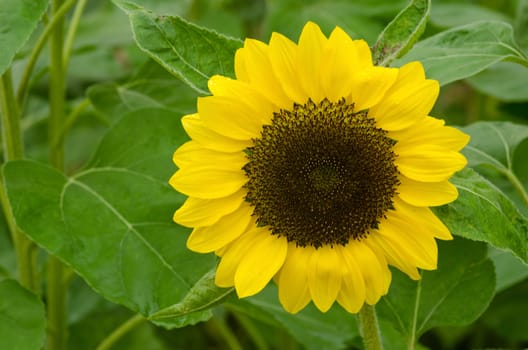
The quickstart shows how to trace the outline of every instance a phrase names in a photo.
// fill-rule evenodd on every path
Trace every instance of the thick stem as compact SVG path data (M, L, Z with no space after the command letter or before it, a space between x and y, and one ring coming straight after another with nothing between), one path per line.
M32 50L22 75L17 94L17 100L20 106L23 105L26 96L30 78L38 58L48 39L48 38L57 26L62 26L64 16L76 0L67 0L54 14L50 22L45 22L46 16L43 16L43 21L46 23L46 27L38 39Z
M7 196L6 190L3 183L0 183L0 200L12 239L16 254L18 275L20 284L39 295L39 287L36 263L36 247L33 242L26 237L16 226L14 217ZM0 102L2 122L2 137L4 144L4 160L7 161L19 159L23 157L23 144L20 126L20 112L14 94L10 68L2 76L0 80Z
M134 328L142 323L146 320L141 314L137 314L118 327L101 342L95 350L108 350L120 339L126 334Z
M56 24L50 35L49 45L50 53L49 73L50 79L49 93L50 111L48 126L49 157L51 165L60 170L64 169L64 158L62 130L62 124L64 120L65 100L65 83L63 59L63 14L57 19L58 11L65 0L52 0L52 19ZM64 266L56 257L49 255L47 270L47 298L48 326L49 332L47 340L47 350L62 350L66 348L67 329L66 318L66 302L67 288L64 276Z
M381 341L381 337L376 314L374 306L369 305L365 304L362 308L358 314L360 333L363 339L365 350L382 350L383 348Z
M21 138L19 109L14 96L11 73L10 68L1 76L0 87L0 97L2 121L2 137L4 145L4 160L7 161L22 158L23 153L22 136Z

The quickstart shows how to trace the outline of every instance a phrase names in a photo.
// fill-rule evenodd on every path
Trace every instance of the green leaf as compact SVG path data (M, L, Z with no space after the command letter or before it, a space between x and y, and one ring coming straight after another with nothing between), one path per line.
M131 22L134 38L139 48L145 52L166 69L201 94L208 94L207 82L211 76L218 74L230 77L234 77L234 55L236 50L242 46L242 42L236 39L226 37L216 32L205 29L192 24L177 16L159 16L127 0L114 0L114 3L127 13Z
M516 37L520 45L525 49L528 45L528 0L519 0L517 8L515 12L515 16L514 25Z
M472 137L469 144L463 151L468 160L468 164L506 193L517 204L517 208L526 215L528 211L528 195L525 190L528 183L528 169L525 162L527 149L524 145L528 140L528 126L506 122L480 122L461 128Z
M96 110L112 121L126 113L131 112L137 109L150 107L170 109L180 114L187 114L196 111L196 92L192 90L170 74L154 61L149 60L133 78L131 81L121 85L114 83L105 83L93 85L88 88L87 94L92 104Z
M489 256L492 261L493 261L495 268L497 280L496 287L496 292L499 292L527 278L528 276L528 265L524 263L517 257L509 252L496 248L490 247Z
M354 1L343 0L321 1L284 0L275 2L270 8L267 22L268 32L277 31L290 38L296 40L301 30L307 21L314 21L320 26L324 33L329 34L338 25L354 39L365 39L368 43L373 44L385 25L384 18L393 16L406 4L408 0L386 0L376 1L375 7L370 0Z
M493 10L487 7L481 6L477 4L460 2L454 3L447 3L435 2L431 9L430 22L434 25L441 27L452 27L464 25L474 22L483 21L497 21L508 22L512 20L509 17L499 12Z
M453 234L474 240L486 242L496 247L511 251L525 262L528 262L528 246L526 238L528 234L528 220L517 209L510 199L503 194L499 189L472 169L464 169L451 178L451 182L457 186L459 193L459 198L450 204L435 209L436 213L449 228Z
M21 286L15 280L4 280L0 282L0 348L5 349L22 349L26 350L39 349L43 346L45 337L46 326L44 306L39 298Z
M408 52L414 44L424 32L431 5L431 0L412 0L410 4L399 13L388 25L379 36L373 48L373 60L375 65L386 66L392 61Z
M482 323L491 328L501 336L515 342L524 342L528 341L528 334L526 331L526 316L528 309L528 279L514 288L508 289L497 295L482 318Z
M505 61L513 61L528 65L528 59L516 43L513 36L513 30L510 24L498 21L484 21L453 28L419 42L403 57L393 62L396 67L408 62L417 60L422 62L428 77L438 80L441 85L469 77L482 71L486 68L498 62Z
M0 74L1 76L10 65L15 55L26 42L36 27L41 17L47 8L48 0L3 0L0 15Z
M519 102L528 101L528 86L525 81L528 81L528 68L524 66L511 62L499 62L480 73L471 77L466 80L472 87L481 92L499 99L504 102Z
M426 331L436 326L459 326L471 323L487 308L494 294L495 280L493 263L487 258L487 248L485 244L457 238L453 241L439 242L439 255L438 270L422 272L422 279L414 282L401 272L394 270L390 289L388 295L382 298L376 307L382 328L382 334L396 330L405 344L404 348L412 349L420 336ZM386 348L395 348L390 344L386 344Z
M186 249L187 231L172 222L173 212L185 199L166 183L174 170L171 158L174 149L186 140L178 116L171 111L163 109L142 109L123 116L103 139L87 170L69 177L45 165L29 161L9 162L4 167L4 177L8 195L16 221L20 228L39 244L76 270L92 288L109 300L123 305L147 317L162 309L178 303L186 296L196 282L214 266L214 256L195 254ZM190 315L175 321L174 325L190 324L200 320Z
M234 288L221 288L216 286L215 281L215 268L203 276L190 290L180 303L171 306L157 312L150 317L151 320L158 321L160 324L164 319L171 318L179 318L185 315L195 314L199 317L198 313L202 314L204 321L210 318L212 314L210 309L221 302L233 292Z
M314 305L310 304L300 312L294 315L285 311L280 304L277 298L277 287L273 284L271 284L260 293L252 297L229 302L229 306L236 310L261 321L278 325L285 329L299 342L307 349L311 350L328 349L339 349L344 348L345 343L358 336L356 317L338 306L332 307L327 313L321 313Z

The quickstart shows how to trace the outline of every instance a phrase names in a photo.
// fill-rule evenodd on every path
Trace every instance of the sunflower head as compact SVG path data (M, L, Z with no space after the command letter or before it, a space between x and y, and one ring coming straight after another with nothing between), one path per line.
M259 293L273 278L278 286L280 302L287 311L296 313L312 301L322 311L328 310L335 301L352 313L358 312L364 303L373 304L388 291L391 275L388 265L393 265L414 279L419 279L418 268L431 270L437 267L437 249L435 238L452 239L450 232L428 207L450 203L457 198L457 189L447 180L467 162L459 151L470 141L467 135L428 115L438 95L439 82L425 78L422 65L416 61L399 68L378 67L372 64L371 52L365 41L352 39L338 26L327 39L316 24L310 22L305 25L297 44L274 32L268 44L249 38L235 56L236 80L216 75L209 80L210 96L198 98L198 113L183 117L183 125L192 140L181 146L174 154L174 161L179 168L170 180L171 186L190 197L175 213L174 221L194 229L187 242L189 249L202 253L215 252L220 258L215 281L221 288L234 286L240 298Z

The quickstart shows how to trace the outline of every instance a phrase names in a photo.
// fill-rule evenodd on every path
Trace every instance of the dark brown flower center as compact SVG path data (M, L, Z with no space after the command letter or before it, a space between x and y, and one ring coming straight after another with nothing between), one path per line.
M380 220L393 205L393 200L398 184L398 169L394 163L396 156L393 150L395 141L387 137L386 131L376 127L375 120L369 117L367 111L354 112L354 105L345 103L344 99L336 103L325 99L317 104L310 100L305 105L295 104L292 110L282 110L274 115L270 125L264 125L260 137L253 140L253 146L246 150L248 161L244 168L248 179L246 201L253 205L258 226L269 226L273 234L286 237L289 242L294 242L299 246L345 245L352 239L360 239L368 234L371 229L377 228Z

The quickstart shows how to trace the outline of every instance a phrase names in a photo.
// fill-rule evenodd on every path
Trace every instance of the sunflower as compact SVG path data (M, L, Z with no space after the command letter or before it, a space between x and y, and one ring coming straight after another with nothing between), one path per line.
M210 96L198 98L197 113L185 116L181 121L191 140L176 150L173 159L179 169L170 180L170 185L189 197L174 215L175 222L194 229L187 240L188 249L202 253L214 252L220 258L214 282L221 287L234 287L240 298L257 294L273 279L277 285L279 300L287 312L297 313L311 301L324 313L336 301L349 312L357 313L365 303L372 305L387 293L391 279L390 264L416 280L420 278L419 269L434 270L437 265L437 247L435 239L452 240L450 232L429 208L454 201L458 195L457 190L447 179L466 165L466 159L458 152L470 141L467 135L428 115L439 93L439 82L425 78L422 65L416 61L397 68L373 66L370 48L364 40L353 40L337 26L327 38L316 24L308 22L303 29L297 44L274 32L268 44L248 38L235 55L235 79L216 75L209 80Z

